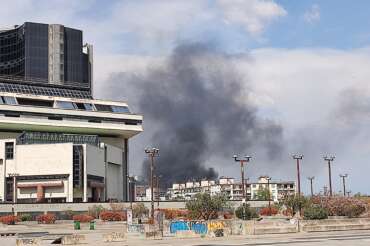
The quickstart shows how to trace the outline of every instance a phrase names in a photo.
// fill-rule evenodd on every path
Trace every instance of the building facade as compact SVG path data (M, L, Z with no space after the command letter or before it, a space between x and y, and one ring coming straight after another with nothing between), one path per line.
M90 88L92 83L92 46L88 44L83 45L83 35L81 30L70 28L57 24L43 24L39 23L25 22L24 24L13 28L0 30L0 75L15 76L43 83L43 82L60 85L67 84L77 84L81 87L85 87Z
M128 165L129 139L143 131L142 124L143 117L131 112L126 102L94 99L90 85L92 77L92 57L82 52L82 31L64 27L60 25L51 25L26 22L24 25L5 31L0 31L1 51L0 72L9 76L0 75L0 202L78 202L101 201L128 201ZM92 46L84 46L92 54Z
M208 193L211 195L225 194L230 200L243 200L243 193L242 184L239 182L235 182L235 178L225 177L221 177L217 180L210 180L194 181L183 183L176 183L172 185L172 187L167 190L169 200L188 200L193 199L196 194L201 193ZM245 185L247 200L259 200L259 192L268 188L270 193L271 200L277 202L285 196L294 194L296 191L295 181L275 181L271 180L268 183L266 175L258 178L257 182L250 182Z

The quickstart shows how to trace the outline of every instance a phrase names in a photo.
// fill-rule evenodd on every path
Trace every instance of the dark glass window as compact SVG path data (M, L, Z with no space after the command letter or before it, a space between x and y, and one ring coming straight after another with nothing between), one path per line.
M56 107L62 109L75 109L75 107L73 103L74 102L62 101L56 101Z
M89 111L93 111L94 109L92 104L88 103L84 103L85 109Z
M127 108L129 107L123 106L118 106L112 105L111 107L113 112L120 113L130 113L129 109Z
M44 107L53 107L53 101L43 100L34 99L24 98L17 98L18 104L21 105L39 106Z
M6 142L5 145L5 158L8 159L13 159L14 157L14 142Z
M112 107L110 105L96 104L95 105L95 109L96 107L97 111L103 111L112 112Z
M16 99L14 98L16 97L4 96L2 98L5 103L5 104L16 105L17 103Z
M83 159L83 147L80 145L74 145L73 148L73 187L76 188L82 188L83 184L83 164L84 166Z

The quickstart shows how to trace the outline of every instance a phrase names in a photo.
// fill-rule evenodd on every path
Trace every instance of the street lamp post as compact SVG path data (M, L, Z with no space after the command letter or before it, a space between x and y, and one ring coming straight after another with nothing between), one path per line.
M130 207L131 211L133 207L133 201L135 194L135 190L136 189L132 190L132 183L135 183L135 177L127 175L128 181L128 191L129 189L128 197L130 201Z
M328 162L328 166L329 178L329 193L331 198L333 194L332 191L332 186L331 171L331 162L333 162L335 158L335 156L324 156L324 160Z
M235 161L235 162L239 162L241 167L241 173L242 187L242 191L244 200L247 200L246 193L245 181L244 176L244 163L248 163L252 157L247 155L243 158L238 158L237 154L236 156L235 154L233 157Z
M270 182L271 178L269 177L265 178L267 179L267 183L268 195L268 202L269 212L269 216L271 216L271 201L270 186Z
M315 177L313 176L311 177L306 178L309 180L310 180L310 188L311 192L311 196L312 198L314 194L313 189L313 181Z
M302 195L301 194L301 190L300 177L300 160L304 159L303 158L303 155L296 154L291 157L296 160L297 174L297 182L298 196Z
M154 198L153 194L154 190L153 188L154 182L153 184L154 178L154 157L158 156L159 154L159 149L155 148L146 148L145 151L146 155L147 153L150 159L150 177L151 195L151 219L154 220Z
M159 207L160 197L160 180L162 177L162 175L157 175L156 177L155 175L156 180L157 196L157 207Z
M348 174L341 175L340 173L340 177L342 178L343 188L343 194L345 198L346 194L346 187L345 178L349 177L348 176Z

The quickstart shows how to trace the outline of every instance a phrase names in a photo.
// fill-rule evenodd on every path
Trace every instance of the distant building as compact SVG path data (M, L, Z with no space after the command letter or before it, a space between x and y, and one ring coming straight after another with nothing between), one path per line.
M212 195L224 194L231 200L242 200L243 198L242 183L236 182L234 178L226 177L220 177L217 181L213 180L191 181L184 183L174 183L171 188L169 188L167 192L170 200L189 200L193 198L198 193L208 193ZM296 193L295 182L293 181L276 181L270 180L269 190L270 189L271 200L278 201L286 195L290 195ZM263 189L267 189L267 181L266 176L260 176L257 182L249 183L246 184L246 194L248 200L256 200L258 196L258 192Z

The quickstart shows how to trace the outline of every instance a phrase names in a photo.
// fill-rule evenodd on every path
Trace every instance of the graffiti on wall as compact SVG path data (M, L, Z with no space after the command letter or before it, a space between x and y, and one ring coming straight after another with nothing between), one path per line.
M202 221L175 221L170 223L170 231L171 233L175 233L178 231L193 231L198 234L206 234L207 232L207 223Z
M225 227L225 223L222 221L212 221L208 222L208 231L210 231L223 230Z
M207 222L203 221L172 221L170 225L170 233L175 233L178 231L193 231L198 234L205 234L209 232L217 232L219 235L219 232L223 232L223 231L225 227L225 223L222 221L211 221Z
M144 234L145 232L145 228L143 224L128 224L127 227L127 232L130 233L137 233Z

